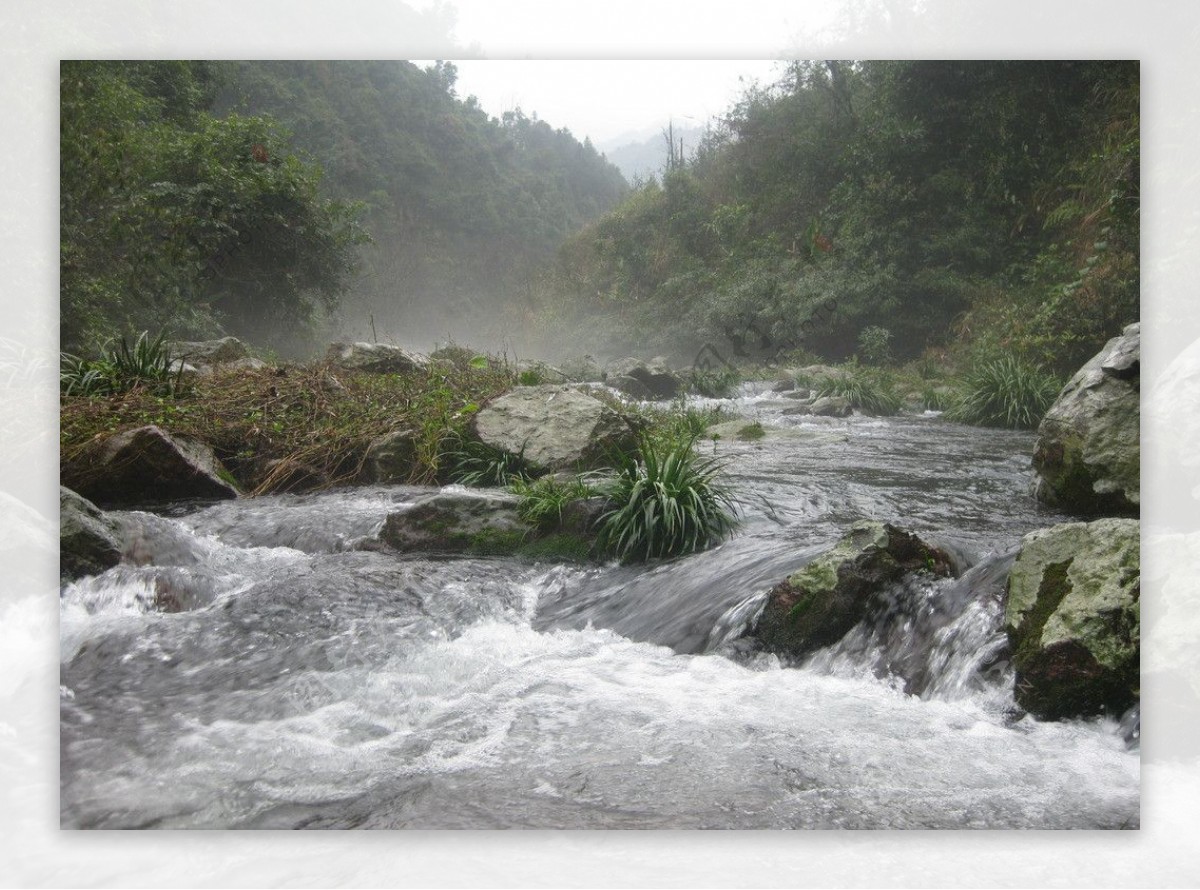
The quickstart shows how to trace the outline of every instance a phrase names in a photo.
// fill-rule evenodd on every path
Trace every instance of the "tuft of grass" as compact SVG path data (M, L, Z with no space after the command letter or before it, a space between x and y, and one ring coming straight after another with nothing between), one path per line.
M760 422L756 421L741 428L737 433L737 438L746 441L752 441L760 439L766 436L766 431Z
M558 529L564 525L565 512L569 504L601 495L601 489L595 485L591 476L579 476L563 482L551 476L532 481L527 479L517 480L510 484L509 489L521 498L517 513L523 520L544 530Z
M722 466L716 459L700 457L692 447L694 440L654 441L646 439L642 442L639 458L628 459L604 491L613 505L599 520L598 549L625 562L670 557L698 551L726 537L737 525L737 509L731 494L719 480Z
M183 391L182 378L183 364L174 369L175 364L163 332L152 340L144 330L131 345L124 335L115 345L111 341L102 348L100 359L88 359L65 353L61 356L60 385L65 395L111 395L127 392L137 387L144 387L159 395L176 395Z
M948 420L975 425L1027 429L1035 428L1060 392L1061 383L1054 375L1036 366L1024 363L1011 355L978 364L964 379L963 393L944 415Z
M937 411L946 411L951 407L952 401L951 394L946 392L937 385L925 385L920 392L920 398L923 409Z
M873 415L889 416L898 413L904 401L896 392L892 380L884 374L854 367L848 367L846 376L834 376L823 379L815 390L817 397L838 396L845 398L852 407Z
M451 468L449 474L451 480L463 485L475 487L504 487L531 480L534 474L524 456L524 449L517 455L487 445L479 441L458 439L458 444L443 451L443 456Z
M741 381L741 376L738 371L730 367L725 367L707 371L695 369L688 374L687 380L690 391L702 396L710 398L730 398L735 392Z

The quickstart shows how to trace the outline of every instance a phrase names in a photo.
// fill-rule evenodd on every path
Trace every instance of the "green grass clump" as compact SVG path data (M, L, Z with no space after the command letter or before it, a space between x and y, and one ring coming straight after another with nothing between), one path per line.
M140 386L160 395L173 395L182 391L182 362L177 369L163 333L151 341L148 332L142 331L132 346L124 336L114 345L110 342L104 346L98 359L87 359L65 353L61 355L60 384L65 395L110 395L123 393Z
M729 398L733 395L741 381L741 376L738 371L730 367L725 367L714 370L692 370L688 376L688 384L690 391L702 396L710 398Z
M1035 428L1060 392L1061 383L1055 376L1036 366L1024 363L1011 355L978 364L965 378L962 396L947 410L945 417L950 420L974 425L1003 427L1017 429L1030 429Z
M951 407L953 400L951 394L938 386L926 385L920 390L920 398L923 409L937 411L946 411Z
M817 386L815 390L817 397L839 396L845 398L852 407L869 414L887 416L898 413L904 401L896 392L892 380L887 375L856 368L846 368L847 373L843 376L833 376L823 379Z
M643 439L639 458L627 460L604 491L614 506L599 519L598 549L625 562L675 556L698 551L727 536L737 524L737 510L731 494L718 480L722 467L717 460L701 457L694 451L692 439L663 442Z
M508 487L521 498L517 513L523 520L543 529L556 529L563 526L566 508L572 503L601 495L600 489L590 481L591 477L579 476L567 481L561 481L553 477L545 477L535 481L517 480Z
M460 484L473 487L503 487L530 480L535 475L524 457L524 450L517 455L490 446L478 441L459 439L457 443L445 449L443 458L452 468L449 472L450 479Z
M752 441L761 439L766 436L766 431L760 422L755 421L741 428L737 433L737 438L746 441Z

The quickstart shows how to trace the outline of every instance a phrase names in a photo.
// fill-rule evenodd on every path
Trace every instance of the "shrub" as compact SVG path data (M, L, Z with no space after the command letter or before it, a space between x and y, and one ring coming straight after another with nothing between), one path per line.
M723 467L715 459L699 457L692 447L692 440L661 442L643 440L640 459L628 459L604 491L614 506L599 519L598 548L625 562L680 555L697 551L725 537L737 524L737 511L730 493L716 480Z
M858 339L858 353L865 362L875 365L887 365L892 359L890 343L893 334L886 328L872 324L862 329Z
M953 401L951 394L937 386L927 385L921 388L920 397L922 406L925 410L946 411L951 405Z
M946 413L947 419L975 425L1033 429L1060 393L1061 382L1053 375L1036 366L1025 364L1011 355L979 364L966 376L963 394Z
M851 406L864 412L876 415L895 415L900 409L904 400L895 392L891 379L883 375L851 367L844 376L835 376L823 379L816 388L817 397L838 396L845 398Z

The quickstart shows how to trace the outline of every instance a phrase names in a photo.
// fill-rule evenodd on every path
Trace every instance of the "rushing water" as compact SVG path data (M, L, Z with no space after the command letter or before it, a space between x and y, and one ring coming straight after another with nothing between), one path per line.
M422 494L421 488L395 487L265 498L174 510L174 515L119 513L132 541L127 564L67 587L61 597L61 814L64 827L665 828L1119 828L1139 825L1139 759L1115 721L1039 723L1015 711L1000 619L1001 595L1013 547L1024 532L1061 520L1028 497L1032 435L958 427L931 416L846 420L782 417L783 400L747 393L733 407L762 421L772 434L758 443L715 442L746 508L740 535L704 554L648 567L557 567L500 559L441 559L356 549L396 506ZM893 521L938 540L966 570L959 580L907 583L887 592L887 608L799 667L754 651L738 638L762 605L764 591L863 517Z

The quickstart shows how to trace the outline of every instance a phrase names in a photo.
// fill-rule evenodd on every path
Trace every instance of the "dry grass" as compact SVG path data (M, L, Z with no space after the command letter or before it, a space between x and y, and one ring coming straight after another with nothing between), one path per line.
M474 369L434 363L428 371L389 375L354 372L319 364L216 371L198 379L188 393L172 398L141 387L110 397L63 396L60 405L61 468L78 473L78 461L89 445L114 433L154 423L172 433L192 437L210 445L244 491L256 494L287 489L304 477L313 488L359 481L368 445L377 438L403 427L417 431L417 455L410 482L429 483L446 478L445 454L454 447L472 415L482 404L512 386L512 373L506 369Z

